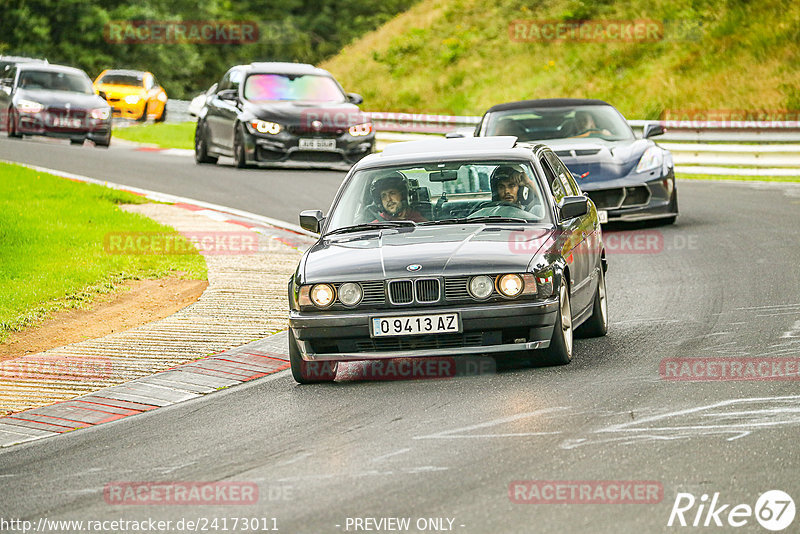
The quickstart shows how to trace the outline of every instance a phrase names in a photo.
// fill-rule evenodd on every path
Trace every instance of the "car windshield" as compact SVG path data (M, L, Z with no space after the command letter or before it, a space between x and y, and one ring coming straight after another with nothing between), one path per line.
M19 87L25 89L39 89L70 92L86 94L93 94L91 80L86 76L75 73L51 71L44 71L26 70L20 73L19 80Z
M397 221L410 221L419 225L440 225L464 222L496 222L537 223L550 221L548 205L533 169L528 162L514 161L442 162L357 171L350 179L330 215L326 232L354 230L368 230L371 226L397 226Z
M521 141L532 141L562 139L600 138L606 140L614 141L634 139L634 134L622 115L613 106L602 105L506 110L492 113L488 116L484 135L490 136L499 135L514 135Z
M143 77L142 75L122 74L107 74L98 81L98 83L110 85L119 85L140 87L144 87Z
M258 74L252 74L245 80L243 95L246 100L255 101L297 101L320 102L345 102L345 96L338 85L333 79L326 76L308 75Z

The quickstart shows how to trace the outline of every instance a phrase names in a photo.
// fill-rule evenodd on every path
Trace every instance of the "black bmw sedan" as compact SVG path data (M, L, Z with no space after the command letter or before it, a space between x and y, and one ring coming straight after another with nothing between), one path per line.
M91 79L84 71L67 66L31 62L15 64L3 73L5 77L0 81L0 124L10 138L34 135L67 138L74 144L83 144L86 139L93 141L96 146L108 147L111 139L111 108L105 100L94 92Z
M665 223L674 223L678 214L678 205L672 154L649 139L665 132L660 124L645 125L642 139L637 139L626 120L616 108L601 100L579 99L539 99L499 104L487 110L474 132L476 136L512 135L523 141L538 141L550 146L577 178L581 188L590 196L599 211L601 222L658 219Z
M195 158L198 163L216 163L220 156L233 156L237 167L243 168L255 164L275 164L299 161L310 166L324 166L351 165L373 151L375 136L371 121L357 108L363 99L355 93L346 93L329 72L306 64L284 63L255 63L233 67L223 77L199 113L195 137Z
M391 144L384 152L364 158L348 173L326 217L321 211L305 211L299 216L302 227L321 234L319 240L304 254L289 284L289 352L294 379L301 383L334 380L339 361L515 353L524 353L546 364L569 364L573 351L573 331L588 336L604 336L608 325L605 282L606 261L601 229L594 204L582 192L563 163L543 144L518 144L513 136Z

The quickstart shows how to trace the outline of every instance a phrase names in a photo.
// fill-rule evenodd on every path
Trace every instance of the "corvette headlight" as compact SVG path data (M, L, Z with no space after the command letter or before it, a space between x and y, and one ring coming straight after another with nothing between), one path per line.
M338 298L345 306L355 306L362 300L363 292L360 284L354 283L344 283L338 287Z
M521 276L517 274L506 274L499 277L497 281L497 288L500 293L507 297L514 298L521 294L524 288L524 282Z
M125 103L132 105L137 104L141 98L137 95L129 95L124 98Z
M351 136L357 137L360 136L366 136L372 132L372 123L365 123L352 126L348 130Z
M335 290L330 284L317 284L311 287L310 297L313 304L318 307L323 308L330 306L333 302L335 298Z
M166 94L162 92L158 94L157 98L159 101L166 102L167 100L168 99Z
M663 151L658 147L652 146L646 150L642 156L636 168L636 172L643 172L652 170L661 167L663 163Z
M277 123L265 121L257 120L253 120L250 124L256 131L263 134L266 133L274 135L279 133L282 129L281 125Z
M101 120L105 120L109 118L110 112L110 108L98 108L96 109L92 109L90 113L91 118Z
M480 275L472 278L469 283L469 293L475 298L481 300L488 298L492 294L494 287L493 280L488 276L484 275Z
M19 100L16 106L19 111L25 113L37 113L43 110L43 105L37 102L28 100Z

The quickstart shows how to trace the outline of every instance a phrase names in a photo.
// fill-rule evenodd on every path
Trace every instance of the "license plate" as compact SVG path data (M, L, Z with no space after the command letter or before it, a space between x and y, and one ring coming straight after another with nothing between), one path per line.
M57 127L70 128L79 128L83 125L81 119L73 118L64 118L56 116L53 119L53 126Z
M599 221L601 224L608 223L608 212L604 210L598 210L598 215Z
M309 150L330 151L334 151L336 148L336 139L318 139L314 138L312 139L299 139L299 148Z
M461 331L458 313L448 313L446 314L411 316L383 317L371 318L372 332L372 337L397 336L442 333L457 333Z

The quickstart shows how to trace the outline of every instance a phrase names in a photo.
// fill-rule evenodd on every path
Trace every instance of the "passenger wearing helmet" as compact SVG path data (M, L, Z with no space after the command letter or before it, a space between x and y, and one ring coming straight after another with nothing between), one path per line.
M411 208L408 201L409 195L407 180L401 173L395 171L390 174L374 181L371 187L372 198L379 211L378 218L374 222L385 220L393 221L400 220L407 220L415 222L423 222L427 220L417 211Z

